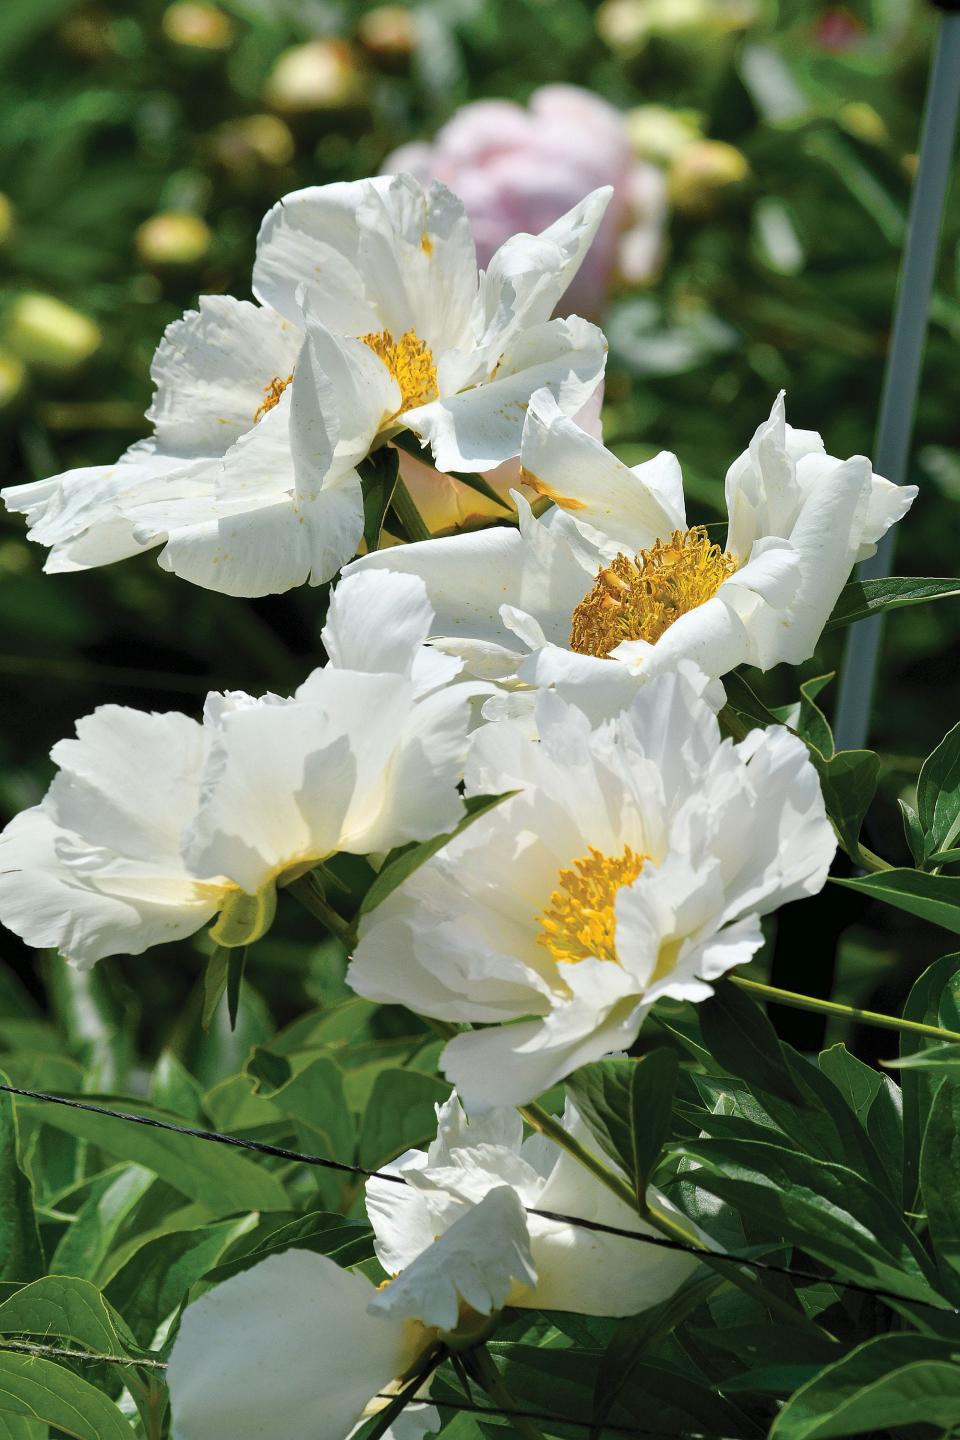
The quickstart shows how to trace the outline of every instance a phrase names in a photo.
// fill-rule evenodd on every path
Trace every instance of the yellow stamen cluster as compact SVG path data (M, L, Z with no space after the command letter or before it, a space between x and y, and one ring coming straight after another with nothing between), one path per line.
M254 424L258 423L266 414L276 406L285 390L293 378L293 371L286 378L274 377L264 389L265 398L254 415Z
M571 868L559 871L559 887L552 893L545 911L538 917L542 932L536 938L559 962L574 963L590 957L616 962L614 901L620 889L637 878L648 856L636 852L626 845L620 857L610 857L591 846L586 856L575 859Z
M389 329L359 337L381 360L397 381L401 394L400 412L433 401L437 396L437 374L430 348L411 330L406 332L395 342Z
M705 528L698 526L686 531L676 530L667 542L658 540L650 550L641 550L633 560L621 553L599 573L593 587L573 612L570 645L575 652L604 657L623 641L641 639L654 644L678 617L708 601L739 566L734 556L711 543Z

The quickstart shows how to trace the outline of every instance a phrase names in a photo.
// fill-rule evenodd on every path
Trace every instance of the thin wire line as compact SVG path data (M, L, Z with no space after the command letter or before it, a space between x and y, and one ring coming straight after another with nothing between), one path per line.
M57 1346L35 1341L4 1338L0 1343L0 1351L8 1351L42 1357L64 1358L89 1363L105 1363L128 1367L139 1366L166 1371L167 1362L151 1358L126 1358L84 1350L77 1350L64 1346Z
M878 1298L916 1305L943 1313L958 1313L957 1308L907 1296L893 1290L869 1286L857 1281L836 1277L753 1257L740 1256L721 1251L704 1251L665 1236L644 1234L602 1222L527 1206L527 1213L551 1221L695 1256L748 1267L758 1271L775 1273L817 1284L832 1284L844 1289ZM117 1110L90 1102L0 1083L0 1091L33 1100L50 1103L208 1141L351 1175L378 1179L404 1186L408 1183L402 1176L292 1150L264 1142L178 1124L155 1117Z
M164 1371L168 1368L168 1362L149 1358L123 1358L118 1356L25 1340L2 1339L0 1343L0 1352L24 1353L41 1358L65 1359L90 1364L106 1363L126 1367L141 1367ZM512 1410L431 1396L428 1392L422 1395L411 1395L409 1403L433 1404L443 1408L507 1418L520 1418L592 1429L592 1422L519 1409ZM702 1432L653 1430L645 1427L636 1428L603 1422L599 1429L626 1436L664 1437L664 1440L726 1440L726 1437L706 1436ZM372 1398L390 1401L397 1399L396 1394L379 1392Z
M580 1419L572 1419L542 1412L486 1406L464 1401L450 1400L427 1393L411 1396L410 1404L430 1404L437 1407L477 1414L529 1420L582 1428L586 1430L594 1430L594 1422ZM693 1430L667 1431L642 1427L629 1427L604 1421L596 1427L598 1431L606 1431L625 1436L662 1437L671 1440L731 1440L731 1438ZM394 1398L384 1393L379 1393L373 1398L380 1399Z

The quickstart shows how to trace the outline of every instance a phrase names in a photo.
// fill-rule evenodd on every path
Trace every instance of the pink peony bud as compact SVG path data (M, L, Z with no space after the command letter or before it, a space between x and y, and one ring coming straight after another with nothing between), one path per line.
M540 232L597 186L612 184L616 191L594 244L562 302L562 312L598 317L616 275L638 284L652 278L660 264L666 203L664 178L658 169L634 157L623 115L601 98L576 86L550 85L535 91L526 109L510 101L488 100L465 105L437 134L433 143L404 145L385 160L385 172L409 171L422 180L439 179L462 198L473 227L480 266L486 266L495 250L515 232Z

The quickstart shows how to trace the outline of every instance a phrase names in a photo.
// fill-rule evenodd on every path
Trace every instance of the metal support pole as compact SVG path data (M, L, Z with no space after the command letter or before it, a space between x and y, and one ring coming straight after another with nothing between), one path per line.
M911 197L910 212L880 406L874 453L875 472L900 485L905 481L923 358L944 205L949 182L960 100L960 14L943 14L935 42L920 144L918 169ZM844 655L834 727L839 748L861 748L867 739L882 631L882 616L858 622L850 629ZM881 542L876 554L859 568L860 579L885 577L891 572L895 534L892 528Z

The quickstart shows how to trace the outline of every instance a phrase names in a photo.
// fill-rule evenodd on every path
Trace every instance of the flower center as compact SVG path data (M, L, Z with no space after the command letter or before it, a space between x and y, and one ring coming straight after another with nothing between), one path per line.
M654 644L678 617L708 601L739 566L735 557L710 541L705 527L697 526L685 532L676 530L667 542L658 540L650 550L641 550L633 560L621 552L606 568L600 570L593 587L573 611L570 647L579 653L605 657L622 641L641 639Z
M274 377L264 389L265 398L254 415L254 424L258 423L266 414L276 406L285 390L293 378L293 371L286 378Z
M559 962L574 963L590 957L616 962L614 903L619 890L637 878L648 856L636 853L630 846L625 846L621 857L608 856L591 846L587 855L574 860L570 869L560 870L558 888L552 892L546 910L538 917L542 932L536 938Z
M389 329L379 332L366 334L359 337L381 360L396 380L401 392L400 412L428 403L437 397L437 374L430 348L411 330L406 332L395 342Z

